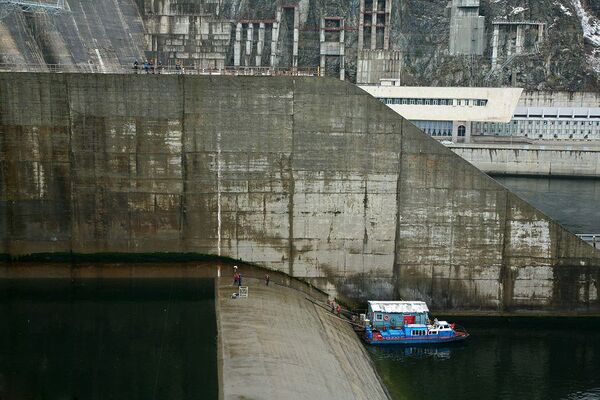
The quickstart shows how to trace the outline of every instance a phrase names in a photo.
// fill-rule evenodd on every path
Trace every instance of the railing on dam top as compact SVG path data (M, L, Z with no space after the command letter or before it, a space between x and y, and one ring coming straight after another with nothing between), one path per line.
M144 68L143 64L138 65L136 69L132 66L115 65L103 66L92 64L32 64L10 63L0 63L0 72L36 72L59 73L95 73L118 74L174 74L197 75L218 75L241 76L318 76L318 70L310 68L285 68L263 67L228 67L216 69L200 68L192 66L177 66L173 65L161 66L155 66Z
M594 247L598 249L600 249L600 233L596 234L577 234L578 237L583 240L590 244Z

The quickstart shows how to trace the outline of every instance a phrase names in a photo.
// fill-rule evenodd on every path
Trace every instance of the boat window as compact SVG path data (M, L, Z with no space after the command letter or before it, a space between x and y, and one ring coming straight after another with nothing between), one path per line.
M376 314L375 317L376 321L380 321L383 320L383 315L381 314Z

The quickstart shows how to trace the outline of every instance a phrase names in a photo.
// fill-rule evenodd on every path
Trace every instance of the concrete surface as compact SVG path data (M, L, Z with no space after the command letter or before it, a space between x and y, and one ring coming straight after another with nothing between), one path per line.
M448 146L452 151L486 173L504 175L559 176L582 177L600 177L600 147L591 143L587 145L583 144L564 144L556 143L540 145L533 144L527 145L521 144L517 145L503 144L454 144Z
M230 279L224 277L218 281L218 291L217 308L222 378L221 395L223 400L254 399L303 399L307 400L324 399L332 400L367 399L389 399L378 377L370 357L349 324L338 319L328 312L305 299L306 295L293 289L272 284L267 287L264 282L252 279L242 280L243 285L249 285L249 297L245 299L231 299L231 295L235 290Z
M432 309L511 311L538 309L571 312L600 313L600 253L361 90L333 78L286 78L0 73L0 252L12 256L42 252L77 253L103 253L194 252L240 259L308 280L316 286L348 300L407 298L427 301Z
M60 64L63 71L112 72L121 70L123 66L130 69L135 59L142 63L144 58L144 23L134 0L117 0L109 1L87 0L67 0L67 10L56 15L48 15L23 12L20 8L16 7L6 15L1 14L8 10L6 5L1 6L0 15L5 18L0 18L0 69L5 62L14 71L42 70L48 65Z

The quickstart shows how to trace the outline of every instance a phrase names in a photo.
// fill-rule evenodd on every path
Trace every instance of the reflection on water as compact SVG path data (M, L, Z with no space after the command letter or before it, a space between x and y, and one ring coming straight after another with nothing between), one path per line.
M447 345L443 347L368 347L379 372L395 400L408 399L428 399L442 397L446 399L475 399L479 398L522 399L600 399L600 332L596 329L581 329L575 324L571 326L534 328L502 327L487 328L478 326L470 329L471 337L464 343Z
M216 399L218 394L216 359L216 325L214 311L214 289L212 280L84 280L73 283L61 280L0 280L0 399L141 399Z
M401 361L405 362L412 358L417 359L433 358L440 359L450 359L454 350L455 352L458 346L464 346L464 344L453 344L452 348L448 347L427 345L413 346L383 346L372 349L372 353L376 355L379 360L388 359L396 361Z

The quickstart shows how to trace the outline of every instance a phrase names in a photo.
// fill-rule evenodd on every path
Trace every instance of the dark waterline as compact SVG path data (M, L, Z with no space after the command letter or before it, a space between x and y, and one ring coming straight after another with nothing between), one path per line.
M380 374L395 400L411 400L441 398L449 400L462 399L600 399L600 334L597 326L581 326L577 324L563 323L553 327L543 323L536 327L535 321L531 321L520 328L518 322L488 323L461 319L472 335L466 343L439 347L406 347L368 348Z
M218 399L216 340L216 323L214 305L214 284L212 279L142 279L136 280L84 280L73 282L62 280L0 280L0 399L140 399Z
M600 180L595 179L525 177L492 176L494 179L560 223L575 234L593 234L600 233Z

